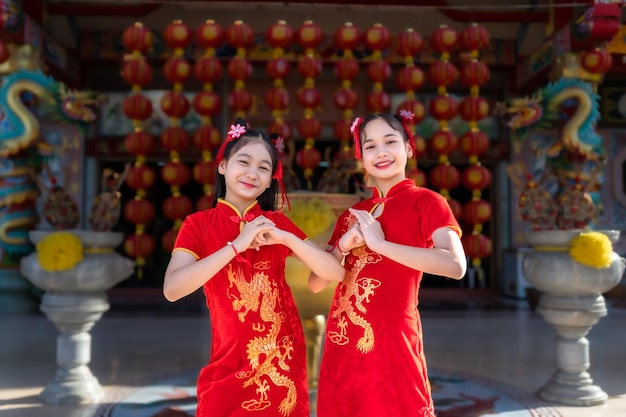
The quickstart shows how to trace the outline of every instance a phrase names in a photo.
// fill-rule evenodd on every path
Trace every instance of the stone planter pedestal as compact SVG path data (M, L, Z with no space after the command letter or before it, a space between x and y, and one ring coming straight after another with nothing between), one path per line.
M36 286L45 291L40 308L55 325L61 334L57 337L57 371L55 377L46 385L39 398L46 403L56 403L71 404L95 402L103 397L104 393L98 381L89 368L91 357L91 338L90 331L94 325L110 307L108 301L106 290L133 274L135 262L114 252L113 249L123 241L123 233L99 232L76 230L71 232L78 236L82 242L84 252L82 261L69 270L52 272L42 269L35 253L21 259L21 273ZM47 231L31 231L29 237L35 244L51 232Z
M624 271L624 259L613 253L611 267L600 269L587 266L576 262L569 254L570 241L579 234L580 230L550 231L529 232L526 238L534 250L524 254L522 268L525 278L541 293L536 311L549 323L554 326L557 334L556 349L557 369L553 376L538 392L538 396L545 400L573 406L592 406L605 403L609 396L598 386L593 384L593 380L587 371L590 365L589 350L589 340L585 337L589 331L607 312L603 294L618 284ZM619 238L619 231L603 231L614 243Z

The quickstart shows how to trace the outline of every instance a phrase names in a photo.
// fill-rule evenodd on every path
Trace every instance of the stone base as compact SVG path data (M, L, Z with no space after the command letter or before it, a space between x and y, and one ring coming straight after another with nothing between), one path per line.
M46 386L39 396L43 403L58 404L72 404L91 403L96 402L103 398L104 394L104 390L97 379L85 365L74 369L69 372L65 370L59 370L55 378L50 382Z
M9 313L25 313L38 311L39 301L32 292L32 287L28 280L22 276L18 270L2 269L0 272L0 314Z
M581 375L569 374L562 372L557 372L548 383L539 390L538 396L543 399L550 402L573 406L594 406L604 404L608 399L608 394L603 391L599 386L592 384L592 380L586 372Z

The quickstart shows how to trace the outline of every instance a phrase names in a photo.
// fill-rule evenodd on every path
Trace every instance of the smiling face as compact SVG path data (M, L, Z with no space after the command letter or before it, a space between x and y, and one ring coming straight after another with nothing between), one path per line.
M362 143L362 161L364 169L376 180L376 185L385 193L390 187L406 178L405 174L405 170L408 158L412 157L412 151L409 143L405 139L401 132L393 128L384 119L378 118L367 122L361 133Z
M261 195L270 185L272 180L272 160L266 145L260 139L249 143L242 147L238 150L226 160L221 161L218 166L218 172L224 176L226 189L224 199L234 205L242 211Z

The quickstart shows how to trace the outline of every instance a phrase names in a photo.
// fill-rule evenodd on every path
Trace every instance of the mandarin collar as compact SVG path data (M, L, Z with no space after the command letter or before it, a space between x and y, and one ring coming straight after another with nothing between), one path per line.
M245 219L249 215L254 215L255 218L260 214L261 210L260 206L257 200L253 202L247 207L244 209L243 214L239 212L238 208L229 202L222 198L218 198L216 208L225 214L230 216L235 215L240 218Z
M374 187L373 196L372 194L372 199L378 199L389 198L395 194L410 188L415 185L414 184L413 180L409 179L410 178L405 178L405 179L393 185L389 190L386 196L383 197L381 191L378 187Z

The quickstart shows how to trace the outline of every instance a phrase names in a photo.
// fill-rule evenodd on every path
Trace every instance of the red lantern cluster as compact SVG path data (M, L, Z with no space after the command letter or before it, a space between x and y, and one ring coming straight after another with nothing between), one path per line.
M489 71L487 65L479 60L480 51L489 44L489 34L485 28L474 23L467 26L461 34L461 47L464 53L468 53L470 58L463 63L461 71L461 82L470 88L470 94L460 102L459 113L469 126L469 130L461 138L461 150L468 157L470 164L462 173L461 180L464 187L472 191L472 199L463 206L463 221L472 226L472 233L464 239L466 253L472 260L472 265L478 269L481 264L481 259L491 255L491 240L486 236L482 234L483 226L492 216L491 204L482 198L482 191L491 185L491 172L479 162L479 157L487 151L489 144L489 138L478 128L478 122L489 115L489 105L486 99L479 96L479 90L489 79Z
M215 165L212 161L213 154L220 146L222 139L221 132L213 126L212 118L221 112L222 108L221 96L213 91L213 84L222 78L223 70L221 62L216 56L215 50L223 44L225 36L222 27L213 20L207 20L196 29L196 43L205 50L194 66L194 75L203 85L203 90L195 95L193 102L193 108L202 118L201 126L194 132L192 140L194 149L201 151L201 160L196 163L193 169L193 177L195 181L203 186L203 195L195 202L195 210L200 211L205 210L211 207L213 191L212 187L215 181Z
M234 117L240 117L244 118L246 113L251 109L253 102L251 93L245 89L245 81L252 75L253 69L251 63L246 59L247 49L253 44L254 38L254 34L250 25L240 20L236 20L226 31L226 43L237 50L236 56L230 60L227 69L230 78L235 79L234 89L229 93L228 102L229 107L234 113Z
M161 107L164 113L169 116L171 125L164 130L161 136L161 142L164 148L168 150L170 159L161 169L161 178L170 188L171 196L167 198L163 204L163 213L167 219L173 222L172 228L163 235L161 243L164 249L168 252L172 250L179 230L185 217L192 212L192 201L181 193L179 188L190 181L190 168L180 160L180 153L187 150L190 145L190 138L188 132L180 126L180 119L186 116L190 109L190 103L183 91L183 84L190 78L192 70L191 66L184 57L185 50L191 43L194 37L193 31L180 20L175 20L166 27L163 36L166 45L173 50L173 55L165 63L163 69L164 77L173 84L173 90L165 94L161 101Z
M427 186L427 176L417 166L417 159L423 155L426 149L426 143L423 137L417 134L416 127L425 117L425 108L423 104L415 98L415 91L423 85L424 81L424 73L415 63L415 56L422 50L423 44L423 40L422 35L410 28L399 34L398 41L397 50L404 58L405 66L398 71L396 78L396 83L399 89L405 92L407 98L396 108L396 114L403 110L413 113L413 119L409 127L414 138L414 149L415 157L409 160L407 166L407 176L412 179L417 186Z
M342 118L335 122L333 131L335 136L340 142L340 149L347 152L338 152L336 158L346 157L346 153L349 155L352 134L350 130L354 116L354 108L358 105L359 99L359 95L352 87L352 82L359 72L360 68L359 62L354 56L353 49L357 47L361 40L361 35L359 29L350 23L346 23L336 31L334 38L336 48L342 51L341 57L335 64L335 74L341 82L341 87L335 92L334 99L334 105L342 111Z
M153 220L155 211L153 203L145 199L146 192L155 183L156 175L152 168L144 164L146 155L151 152L154 146L154 138L143 130L143 122L152 115L152 105L150 100L141 93L141 89L151 81L152 71L142 54L152 48L153 34L141 23L137 22L125 30L122 38L125 48L132 52L126 57L122 70L122 77L132 85L132 93L124 100L123 107L124 114L132 121L134 130L125 137L126 150L135 157L135 163L129 170L125 180L126 184L136 192L135 198L125 204L124 215L127 220L135 225L135 232L125 238L124 249L128 256L135 259L138 267L138 276L142 277L142 268L145 264L146 259L154 250L154 240L150 234L145 233L146 225Z
M321 73L322 64L315 51L322 40L322 32L320 27L311 21L305 21L301 27L296 31L296 41L304 50L304 54L298 59L298 71L305 80L304 85L297 92L297 101L300 107L304 107L304 118L298 122L297 127L300 136L305 138L305 145L296 155L296 163L303 169L308 188L312 188L311 180L314 170L319 164L321 160L321 154L315 147L315 138L319 136L322 130L322 124L315 116L315 111L321 103L321 95L315 87L315 78Z
M364 38L366 47L372 51L372 60L368 65L367 70L367 74L370 80L374 83L373 90L368 95L366 99L366 105L372 112L377 113L388 112L390 107L391 100L389 94L383 90L383 82L391 75L391 67L382 57L382 52L389 47L391 40L391 36L388 29L381 24L377 23L367 30Z
M429 77L432 83L436 85L438 94L431 101L429 105L429 113L439 124L439 130L430 137L428 146L430 153L438 157L439 165L430 170L429 177L430 183L440 189L440 193L450 202L451 201L450 190L456 188L459 184L460 175L458 169L449 163L449 156L456 148L458 144L458 139L455 133L448 128L448 122L457 115L457 103L447 92L447 88L458 79L458 69L449 61L450 53L458 46L458 33L453 29L443 24L431 34L430 43L431 47L435 53L439 54L439 60L434 62L429 69ZM449 203L451 207L457 203Z

